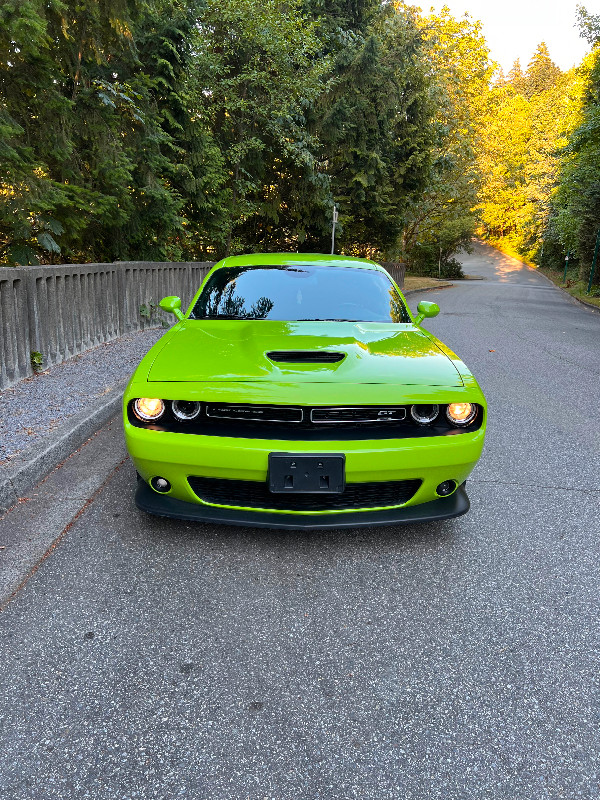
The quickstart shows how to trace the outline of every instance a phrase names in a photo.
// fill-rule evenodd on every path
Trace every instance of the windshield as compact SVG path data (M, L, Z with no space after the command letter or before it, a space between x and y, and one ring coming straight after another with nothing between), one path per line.
M191 319L232 319L294 321L324 320L397 323L411 321L402 299L386 275L378 270L311 265L290 265L286 266L249 266L218 269L209 279L190 315Z

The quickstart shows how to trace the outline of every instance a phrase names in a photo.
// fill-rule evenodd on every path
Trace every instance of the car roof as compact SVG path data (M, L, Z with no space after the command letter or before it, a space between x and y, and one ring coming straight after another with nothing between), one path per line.
M384 271L382 267L375 262L365 258L356 258L348 256L313 253L254 253L243 255L226 257L215 265L215 269L226 267L286 265L291 264L349 267Z

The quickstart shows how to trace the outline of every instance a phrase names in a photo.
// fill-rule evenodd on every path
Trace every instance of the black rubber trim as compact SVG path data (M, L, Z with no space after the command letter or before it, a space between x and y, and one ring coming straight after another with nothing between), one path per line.
M470 504L464 483L449 497L414 506L380 511L341 513L333 515L312 514L308 515L282 514L233 510L186 502L155 493L144 481L140 479L135 496L135 503L138 508L153 515L193 521L259 528L308 530L321 529L335 529L399 525L435 521L457 517L469 512Z
M268 482L217 479L194 476L188 476L188 483L200 500L210 504L230 506L234 497L238 506L264 511L278 510L290 512L305 511L316 513L327 511L342 511L373 509L385 507L399 507L408 502L420 488L422 481L418 479L409 480L348 483L340 493L318 493L270 492ZM273 454L270 454L270 478L273 465L271 461ZM301 454L308 458L312 458L314 454Z

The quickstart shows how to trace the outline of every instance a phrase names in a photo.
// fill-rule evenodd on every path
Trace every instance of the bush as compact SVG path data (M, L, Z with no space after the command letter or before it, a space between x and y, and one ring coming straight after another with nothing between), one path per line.
M465 277L460 262L451 254L445 255L443 251L440 258L439 248L432 244L426 245L416 245L411 252L410 259L407 263L407 274L432 277L440 277L446 279L460 279Z

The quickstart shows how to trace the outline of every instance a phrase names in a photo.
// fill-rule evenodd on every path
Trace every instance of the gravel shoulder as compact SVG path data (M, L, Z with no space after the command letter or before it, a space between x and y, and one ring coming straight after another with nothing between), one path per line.
M13 459L23 452L36 445L71 418L87 408L91 410L111 392L126 382L143 356L165 331L161 329L150 329L129 334L117 340L102 344L44 372L24 380L0 393L0 466L8 466Z

